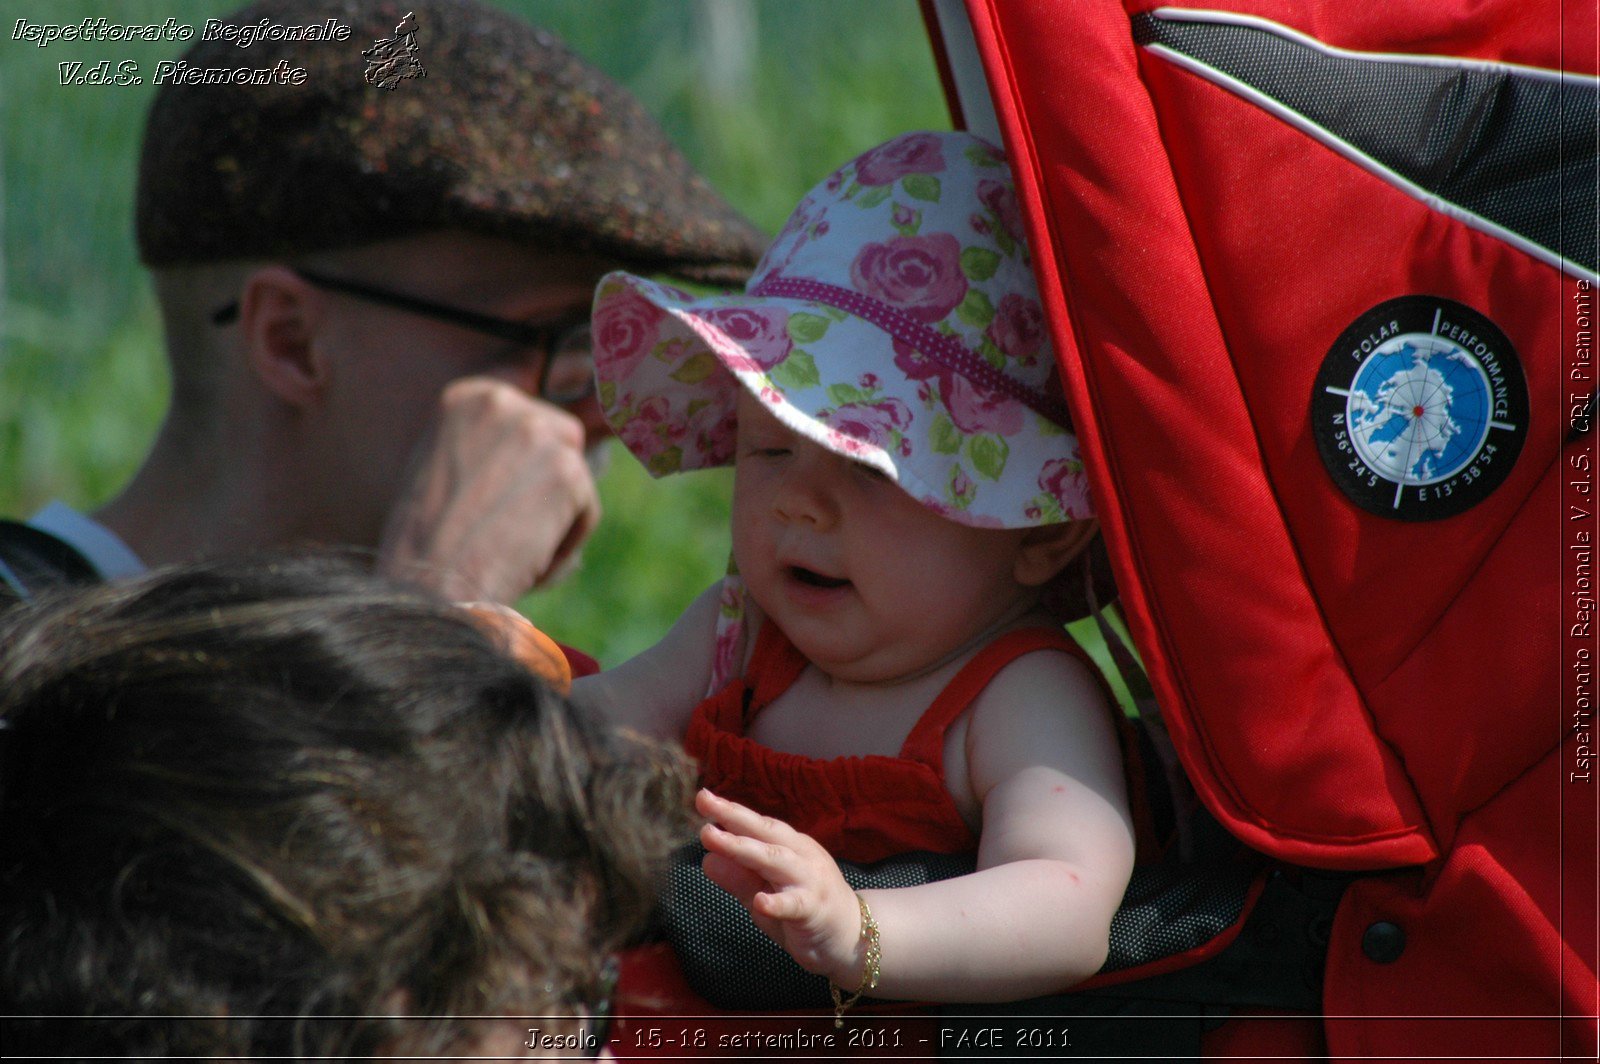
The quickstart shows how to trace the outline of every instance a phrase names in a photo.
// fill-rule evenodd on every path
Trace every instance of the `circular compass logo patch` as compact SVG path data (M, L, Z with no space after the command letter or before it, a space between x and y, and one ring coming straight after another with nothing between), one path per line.
M1444 298L1409 296L1386 301L1363 314L1342 333L1327 354L1315 383L1311 404L1314 434L1325 466L1342 491L1366 511L1401 520L1431 520L1455 515L1483 500L1504 481L1519 454L1527 428L1528 402L1525 378L1511 342L1492 321L1468 307Z

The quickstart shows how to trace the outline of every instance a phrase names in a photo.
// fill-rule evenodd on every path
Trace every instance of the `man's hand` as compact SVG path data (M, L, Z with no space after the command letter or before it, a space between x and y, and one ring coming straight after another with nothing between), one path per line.
M708 851L702 866L709 879L735 896L750 912L756 925L785 949L801 967L848 987L857 985L865 962L860 906L834 860L816 840L784 823L702 789L696 796L696 810L712 822L702 827L701 842Z
M453 600L489 600L508 604L550 578L577 550L598 522L600 511L595 485L584 455L585 433L581 422L566 411L534 398L509 383L488 377L469 377L454 382L442 393L440 419L433 433L418 444L409 483L389 517L379 549L378 571L418 582Z

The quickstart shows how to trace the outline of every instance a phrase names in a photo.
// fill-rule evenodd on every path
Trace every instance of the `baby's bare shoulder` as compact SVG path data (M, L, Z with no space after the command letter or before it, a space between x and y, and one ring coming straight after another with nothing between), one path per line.
M1101 725L1110 719L1111 708L1103 684L1093 667L1078 656L1063 649L1043 648L1020 656L1002 668L976 698L971 711L972 727L981 731L997 727L1005 731L1034 722L1047 732L1072 727L1081 720Z
M1032 767L1053 768L1089 783L1121 778L1122 758L1114 717L1116 711L1094 669L1078 656L1057 649L1044 649L1021 656L1000 671L973 702L965 740L975 793L981 796L998 783Z

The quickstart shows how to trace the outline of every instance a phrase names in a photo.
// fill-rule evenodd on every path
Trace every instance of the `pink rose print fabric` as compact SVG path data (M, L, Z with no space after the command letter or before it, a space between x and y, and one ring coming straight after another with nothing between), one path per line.
M771 307L736 307L709 311L701 319L710 327L706 332L714 349L729 368L760 371L771 369L787 357L793 346L787 330L788 312L781 308Z
M729 569L719 590L719 608L714 630L714 649L710 682L704 694L708 697L715 694L742 673L746 643L746 586L730 560Z
M960 267L961 246L955 237L946 232L923 236L896 237L882 244L867 244L850 265L850 276L857 290L905 310L919 320L932 323L941 320L963 301L968 289L968 282Z
M1039 478L1039 486L1064 506L1070 501L1086 490L1086 479L1081 462L1076 460L1054 459L1047 463Z
M994 317L985 334L1004 355L1021 363L1031 365L1045 343L1045 328L1042 308L1039 302L1016 294L1008 294L1001 301Z
M627 286L619 286L614 297L597 303L592 323L596 357L607 359L612 373L619 377L626 377L647 353L655 341L659 325L666 316L666 312Z
M911 134L896 139L861 156L856 165L856 179L862 186L881 186L890 185L907 175L921 173L939 173L946 169L940 137L930 134Z
M609 275L597 290L594 318L600 401L623 443L656 475L725 464L732 459L736 401L741 390L758 397L781 421L832 451L882 470L918 501L951 520L978 527L1024 527L1092 516L1087 480L1075 438L1064 422L1050 331L1029 265L1023 214L1000 150L968 133L916 132L874 148L823 179L803 199L742 293L698 297L624 272ZM731 640L717 652L731 664L737 649ZM727 614L742 612L732 591ZM1042 405L1022 397L1053 396Z
M883 451L909 456L913 447L905 435L913 420L911 409L902 400L891 398L873 402L850 402L832 411L825 411L819 417L835 432L848 439L869 445Z
M964 433L992 433L1006 435L1020 432L1025 424L1027 409L1006 396L984 389L905 344L897 343L894 349L895 364L911 380L929 383L918 391L925 404L942 403L956 429Z
M993 180L983 180L978 183L978 199L993 212L1004 232L1011 240L1021 242L1024 238L1024 229L1020 207L1014 192L1008 184Z

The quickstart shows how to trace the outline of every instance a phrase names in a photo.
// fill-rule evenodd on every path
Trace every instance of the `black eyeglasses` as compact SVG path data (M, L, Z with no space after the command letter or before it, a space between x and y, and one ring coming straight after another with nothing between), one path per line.
M548 322L520 322L455 307L302 268L289 267L299 277L314 286L456 325L526 348L542 351L546 357L540 373L537 391L540 397L556 405L570 405L585 399L594 391L594 379L590 322L588 309L560 316ZM235 300L213 312L211 322L219 326L231 324L239 315L239 303Z

